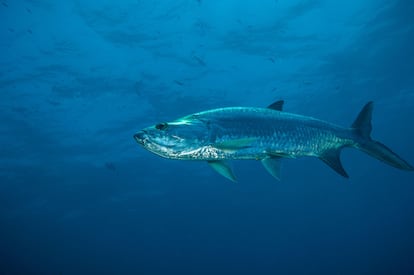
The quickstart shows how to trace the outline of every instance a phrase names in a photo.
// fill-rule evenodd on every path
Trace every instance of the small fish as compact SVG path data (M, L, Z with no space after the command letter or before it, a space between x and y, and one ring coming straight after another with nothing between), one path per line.
M176 80L174 80L174 83L180 86L183 86L185 84L183 82Z
M6 2L2 2L2 4L4 7L8 7L8 4Z
M296 158L305 156L316 157L320 159L342 176L348 178L348 174L343 167L340 160L340 153L343 148L350 147L360 150L398 169L413 171L414 167L384 145L371 139L370 135L372 129L371 122L373 103L369 102L364 106L352 125L348 128L342 127L314 118L282 111L284 101L277 101L266 108L242 107L232 107L215 109L189 115L168 123L160 123L142 130L134 135L135 140L146 149L165 158L184 160L200 160L208 162L213 169L228 179L236 182L236 178L227 160L260 160L268 172L276 179L280 179L280 171L281 161L285 158Z
M206 66L206 62L205 64L204 60L199 57L195 55L193 55L193 57L197 62L198 64L202 66Z
M114 163L110 162L106 162L105 165L105 166L108 170L115 171L116 171L116 167Z

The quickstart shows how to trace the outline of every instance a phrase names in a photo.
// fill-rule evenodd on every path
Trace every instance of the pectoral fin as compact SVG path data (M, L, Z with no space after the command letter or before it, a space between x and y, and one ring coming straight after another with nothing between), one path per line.
M256 140L256 138L242 138L240 139L229 140L227 141L216 143L214 145L214 147L225 150L236 150L250 147Z
M263 159L261 161L263 165L266 169L272 176L278 180L280 180L281 161L281 158L277 157L271 157Z
M333 149L327 151L322 155L319 158L323 161L334 170L339 174L346 178L350 178L349 177L347 173L343 167L340 160L340 149Z
M221 175L230 180L234 182L236 182L237 181L235 176L228 162L224 161L208 161L208 164L217 172Z

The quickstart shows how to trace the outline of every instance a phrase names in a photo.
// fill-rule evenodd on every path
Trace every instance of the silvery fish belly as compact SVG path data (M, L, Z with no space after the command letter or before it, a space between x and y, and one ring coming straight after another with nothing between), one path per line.
M276 178L280 179L280 162L282 158L294 158L304 156L318 157L342 176L348 177L340 161L340 150L345 147L353 147L359 149L384 162L400 169L413 170L413 167L384 145L370 138L371 128L372 102L366 104L350 128L346 128L313 118L282 111L283 101L278 101L265 108L243 107L234 107L215 109L193 114L168 123L160 123L142 130L134 135L135 140L149 151L166 158L185 160L203 160L208 162L212 168L228 179L235 181L236 179L227 161L234 159L252 159L261 160L268 172Z

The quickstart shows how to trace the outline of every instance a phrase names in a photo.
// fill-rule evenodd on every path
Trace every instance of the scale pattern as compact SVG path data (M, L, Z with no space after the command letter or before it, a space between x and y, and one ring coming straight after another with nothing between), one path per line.
M319 156L327 150L355 144L355 136L351 130L314 118L263 108L232 107L212 110L194 114L183 119L189 120L196 119L201 120L209 125L209 143L190 153L186 152L187 157L193 159L217 160L222 159L263 159L270 155L295 158L301 156ZM232 141L237 141L241 142L240 148L222 148L221 144L228 144Z

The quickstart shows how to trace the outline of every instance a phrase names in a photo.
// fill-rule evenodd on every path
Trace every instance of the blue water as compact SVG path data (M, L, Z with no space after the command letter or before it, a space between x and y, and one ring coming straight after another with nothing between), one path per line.
M113 1L0 0L0 274L414 274L414 173L398 170L353 149L343 150L342 161L351 179L344 179L318 159L310 158L284 161L281 183L276 181L256 161L235 161L234 168L239 181L235 184L223 178L201 162L185 162L163 159L141 148L131 136L141 128L163 121L169 121L193 112L224 106L266 106L278 99L285 99L285 111L312 116L345 126L350 125L363 105L371 99L375 102L372 136L391 148L409 162L414 164L414 2L410 0L368 0L364 1L294 0L169 0L161 1L139 0Z

